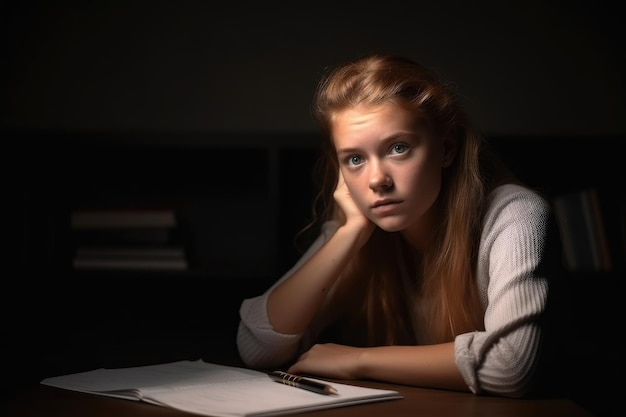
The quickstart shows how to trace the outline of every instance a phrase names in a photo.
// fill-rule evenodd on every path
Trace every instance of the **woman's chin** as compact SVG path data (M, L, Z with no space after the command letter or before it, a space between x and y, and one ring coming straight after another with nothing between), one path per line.
M376 225L381 229L387 232L398 232L406 229L407 225L399 219L388 218L379 219L373 220Z

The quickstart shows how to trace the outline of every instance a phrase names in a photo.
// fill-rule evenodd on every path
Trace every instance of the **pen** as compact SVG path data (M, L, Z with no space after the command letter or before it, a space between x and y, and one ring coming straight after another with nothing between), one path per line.
M330 385L321 383L281 371L273 371L268 373L269 377L275 381L281 383L314 392L327 395L331 394L335 395L339 393Z

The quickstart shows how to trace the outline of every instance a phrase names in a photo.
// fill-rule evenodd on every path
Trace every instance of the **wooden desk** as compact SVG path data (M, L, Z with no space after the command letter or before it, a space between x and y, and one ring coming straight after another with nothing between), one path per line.
M592 414L568 399L557 398L543 399L511 399L492 397L478 397L471 394L401 386L374 382L359 381L358 384L377 388L394 389L400 392L405 398L374 403L301 413L291 415L306 417L343 417L356 416L360 417L433 416L441 417L452 416L542 417L566 416L571 417L590 417ZM21 393L3 404L0 410L0 415L8 417L30 417L35 416L62 417L139 417L143 416L160 417L190 417L192 414L144 403L64 390L42 385Z

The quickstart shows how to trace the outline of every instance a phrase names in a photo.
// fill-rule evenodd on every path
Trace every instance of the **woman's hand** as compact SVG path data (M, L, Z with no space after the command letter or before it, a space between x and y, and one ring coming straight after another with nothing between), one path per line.
M301 374L307 374L316 375L322 377L342 379L359 379L364 377L358 373L358 366L360 355L366 349L343 345L329 343L325 344L317 344L299 357L297 362L288 369L288 373Z
M342 212L344 223L346 225L356 225L363 228L363 231L360 236L361 246L368 240L375 227L375 224L365 216L357 206L353 199L349 190L344 180L341 170L339 170L337 187L336 188L333 195L336 202Z

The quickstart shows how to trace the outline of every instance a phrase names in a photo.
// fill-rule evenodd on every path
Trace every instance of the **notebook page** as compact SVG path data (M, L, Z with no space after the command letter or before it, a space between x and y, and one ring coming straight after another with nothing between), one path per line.
M332 386L338 391L338 395L324 395L272 381L264 374L263 376L211 384L178 390L152 392L146 395L145 401L178 409L184 411L205 415L220 417L265 416L285 414L296 411L302 411L357 404L362 403L403 398L397 391L376 389L322 381Z
M105 395L109 393L124 397L141 397L141 393L145 391L164 390L220 381L228 381L246 379L252 376L265 376L260 372L247 369L208 363L199 360L195 361L184 361L162 364L127 368L101 369L43 379L42 384L70 390L95 393Z

